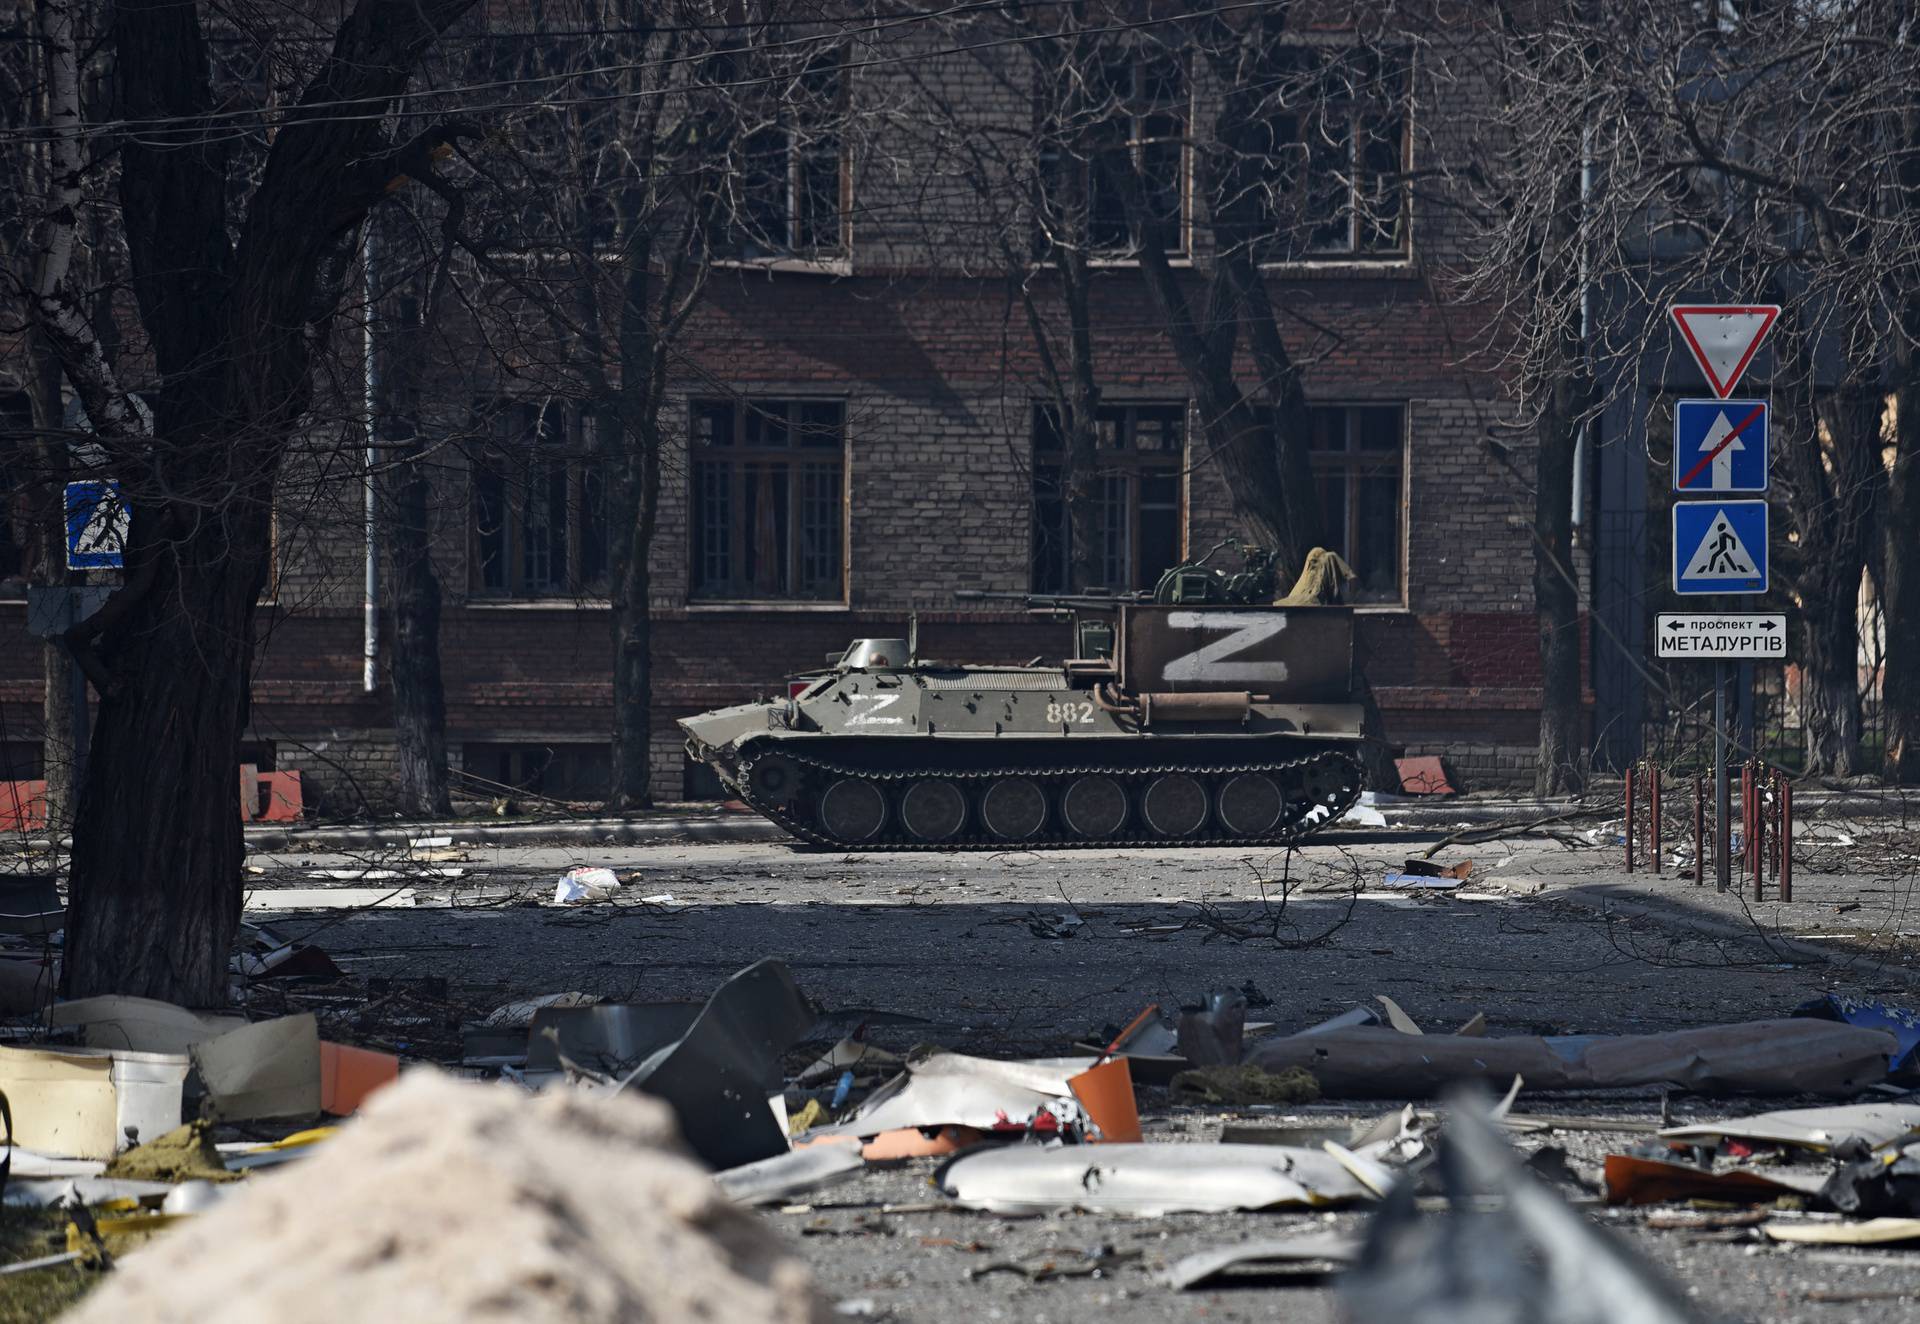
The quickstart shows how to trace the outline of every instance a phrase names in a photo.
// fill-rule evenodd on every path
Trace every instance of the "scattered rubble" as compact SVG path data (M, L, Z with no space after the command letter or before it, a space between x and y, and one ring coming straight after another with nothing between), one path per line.
M812 1291L809 1274L773 1234L728 1198L677 1145L670 1110L645 1099L556 1090L536 1096L419 1071L371 1101L362 1118L305 1160L184 1221L138 1254L128 1255L69 1318L75 1324L127 1320L303 1324L365 1318L405 1319L423 1324L493 1318L575 1324L651 1319L825 1321L831 1311Z

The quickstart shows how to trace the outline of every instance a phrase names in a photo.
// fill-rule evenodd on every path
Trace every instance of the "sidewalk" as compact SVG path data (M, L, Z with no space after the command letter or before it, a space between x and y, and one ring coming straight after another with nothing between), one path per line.
M677 838L708 842L737 843L788 840L788 835L753 812L729 811L712 801L661 805L655 810L623 816L590 815L528 819L461 818L437 822L381 822L301 825L251 824L244 829L248 849L255 852L307 848L366 848L403 846L420 837L454 836L466 844L521 844L542 841L625 846ZM1584 804L1570 797L1548 798L1467 795L1450 797L1374 796L1369 802L1386 817L1388 828L1428 834L1505 824L1524 825L1553 815L1584 813L1580 823L1595 825L1619 814L1614 788L1602 786ZM1801 818L1898 818L1910 813L1920 823L1920 793L1908 800L1900 791L1833 791L1797 790L1794 802Z

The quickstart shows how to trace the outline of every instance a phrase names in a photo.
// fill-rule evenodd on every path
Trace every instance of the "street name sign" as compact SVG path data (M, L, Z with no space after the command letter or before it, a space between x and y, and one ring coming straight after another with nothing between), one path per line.
M118 484L110 481L86 480L67 483L65 490L66 557L68 567L75 570L118 569L124 565L123 551L128 525L127 511L121 500Z
M1684 341L1716 396L1724 400L1730 395L1782 311L1778 305L1674 305L1669 311Z
M1763 400L1723 400L1680 400L1675 405L1673 468L1674 490L1679 493L1765 492L1769 484L1769 407Z
M1660 614L1656 620L1657 656L1664 658L1696 658L1778 660L1786 657L1786 617L1782 614L1699 614Z
M1685 595L1718 594L1759 594L1768 591L1768 506L1764 500L1674 502L1672 509L1672 559L1674 592Z

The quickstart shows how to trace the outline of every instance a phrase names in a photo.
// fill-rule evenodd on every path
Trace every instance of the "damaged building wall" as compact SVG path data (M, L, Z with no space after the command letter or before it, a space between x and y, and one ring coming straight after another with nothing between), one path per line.
M978 60L947 56L905 70L864 70L854 85L874 120L853 164L848 253L834 261L719 270L691 330L666 428L669 444L654 561L654 794L675 799L690 782L673 719L767 692L859 634L898 633L909 610L920 610L930 652L960 661L1013 662L1066 650L1061 622L1017 612L959 610L955 589L1025 590L1035 585L1034 415L1039 367L978 215L908 125L915 97L931 89L981 125L1018 123L1032 113L1015 69L991 78ZM1438 307L1426 273L1459 243L1444 207L1414 196L1409 252L1386 260L1315 260L1271 269L1271 292L1299 346L1309 399L1328 411L1397 410L1401 435L1395 500L1366 509L1364 519L1392 521L1393 573L1362 609L1361 641L1391 739L1413 753L1445 753L1467 787L1530 778L1538 693L1538 651L1530 588L1528 454L1503 469L1484 445L1500 383L1460 365L1472 317ZM391 692L361 689L361 477L350 470L353 448L334 437L290 463L288 501L301 507L262 628L251 741L279 767L302 770L314 802L333 810L380 804L392 775ZM445 600L442 641L450 758L489 779L525 751L564 746L587 765L606 746L610 704L608 610L589 588L502 592L481 582L469 445L436 453L433 547ZM707 594L695 581L690 400L837 402L844 417L838 533L846 554L837 593ZM1108 405L1187 407L1189 388L1138 273L1122 261L1100 270L1092 310L1101 387ZM1222 476L1189 418L1178 468L1180 551L1193 556L1238 531ZM457 333L432 372L428 425L449 432L471 424L472 401L525 390L458 349ZM25 647L1 653L0 715L10 739L38 735L37 658ZM1421 87L1412 152L1440 152L1472 115L1471 87ZM1205 225L1195 224L1194 292L1205 279ZM22 608L0 601L0 628L12 638ZM350 416L351 381L339 401L316 416Z

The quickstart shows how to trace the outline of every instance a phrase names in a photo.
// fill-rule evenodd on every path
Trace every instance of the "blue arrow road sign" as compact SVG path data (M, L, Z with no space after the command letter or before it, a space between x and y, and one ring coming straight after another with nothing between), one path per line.
M67 483L65 491L67 562L70 569L118 569L123 567L123 547L127 526L127 513L120 500L118 484L106 481L88 480Z
M1769 482L1769 412L1767 402L1748 400L1680 400L1675 406L1673 468L1675 492L1765 492Z
M1768 506L1764 500L1714 501L1676 502L1672 508L1673 589L1677 594L1758 594L1768 590Z

